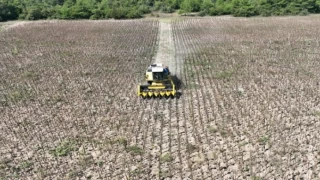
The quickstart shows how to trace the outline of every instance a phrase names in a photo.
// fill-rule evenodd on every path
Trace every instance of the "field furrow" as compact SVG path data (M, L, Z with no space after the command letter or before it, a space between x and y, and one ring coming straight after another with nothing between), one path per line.
M312 26L309 34L302 31L297 24L309 23L303 20L296 24L290 18L248 19L234 19L227 17L219 18L194 18L175 22L176 34L180 33L185 35L176 35L178 44L187 40L186 45L176 46L188 52L185 58L185 77L184 82L187 86L189 94L183 93L193 99L188 103L197 105L192 114L197 117L197 123L192 124L196 129L191 133L202 138L200 145L210 144L209 148L205 150L207 164L216 178L224 178L244 179L248 176L255 178L283 178L296 176L298 171L302 173L297 176L307 178L316 177L315 173L309 169L311 165L300 166L291 162L292 154L298 154L303 151L297 149L295 153L288 149L294 148L292 141L299 140L300 145L295 147L302 147L304 143L310 144L306 137L316 125L314 120L314 110L319 105L307 97L317 98L316 89L302 90L307 87L314 87L312 82L319 78L313 72L311 65L319 66L314 63L316 58L306 54L318 52L314 46L317 46L317 39L312 34L320 32ZM277 33L281 29L290 29L289 34L298 38L295 40L287 40L284 35L275 34L275 31L263 28L277 27ZM305 46L302 39L308 39L313 46ZM212 120L208 111L208 103L213 113ZM314 122L311 126L303 127L307 122ZM301 74L301 69L309 71ZM305 132L304 136L296 132ZM255 24L262 19L262 24ZM209 144L205 139L207 133L208 138ZM314 156L310 153L309 158ZM210 87L207 92L206 87ZM201 166L206 169L206 165ZM292 130L293 126L296 131Z
M0 145L0 177L6 179L226 179L320 179L319 159L320 97L319 82L320 78L319 15L301 17L235 18L227 16L148 20L48 21L31 22L3 29L0 33ZM173 99L140 99L136 94L137 85L144 83L145 68L156 62L168 65L181 96Z

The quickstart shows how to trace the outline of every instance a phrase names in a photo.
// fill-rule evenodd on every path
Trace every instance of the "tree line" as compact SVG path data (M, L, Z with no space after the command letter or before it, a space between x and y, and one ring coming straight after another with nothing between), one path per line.
M231 15L239 17L262 16L300 15L306 15L312 13L320 13L320 0L0 0L0 21L3 21L19 19L27 20L50 19L106 19L110 18L121 19L141 18L145 14L157 11L168 13L177 11L181 14L192 12L197 12L199 16L211 15L209 16L226 15Z

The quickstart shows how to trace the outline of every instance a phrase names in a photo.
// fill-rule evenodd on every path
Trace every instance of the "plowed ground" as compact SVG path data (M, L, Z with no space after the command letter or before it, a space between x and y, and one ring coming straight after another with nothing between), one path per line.
M155 20L100 21L65 21L30 23L4 30L0 34L0 145L0 177L7 179L63 179L80 177L84 179L161 179L165 178L180 179L313 179L320 178L319 123L320 113L319 96L320 40L320 21L317 15L308 17L260 18L233 18L229 17L180 19L164 26ZM164 52L165 46L158 42L162 27L169 28L174 47L172 63L176 65L174 72L179 78L181 95L180 99L156 99L142 100L135 95L136 86L143 81L145 68Z

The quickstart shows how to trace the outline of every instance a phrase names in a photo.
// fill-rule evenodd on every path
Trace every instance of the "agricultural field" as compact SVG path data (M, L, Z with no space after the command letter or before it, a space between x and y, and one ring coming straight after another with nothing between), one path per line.
M320 179L320 103L320 76L318 72L320 67L320 19L318 15L302 17L236 18L227 16L219 17L160 19L83 21L45 21L7 25L0 24L0 179L272 179ZM169 65L171 72L178 77L177 85L182 96L172 99L143 99L136 96L137 85L144 82L144 72L149 64L160 61Z

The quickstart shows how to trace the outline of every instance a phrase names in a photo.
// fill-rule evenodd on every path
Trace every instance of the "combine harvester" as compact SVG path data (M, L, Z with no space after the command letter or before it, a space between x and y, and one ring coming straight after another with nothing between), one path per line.
M137 92L138 96L140 96L144 98L161 97L165 97L167 98L172 97L172 98L176 97L177 94L175 85L172 79L169 69L162 64L160 63L156 63L149 66L146 72L145 77L148 84L146 85L139 85L138 88Z

